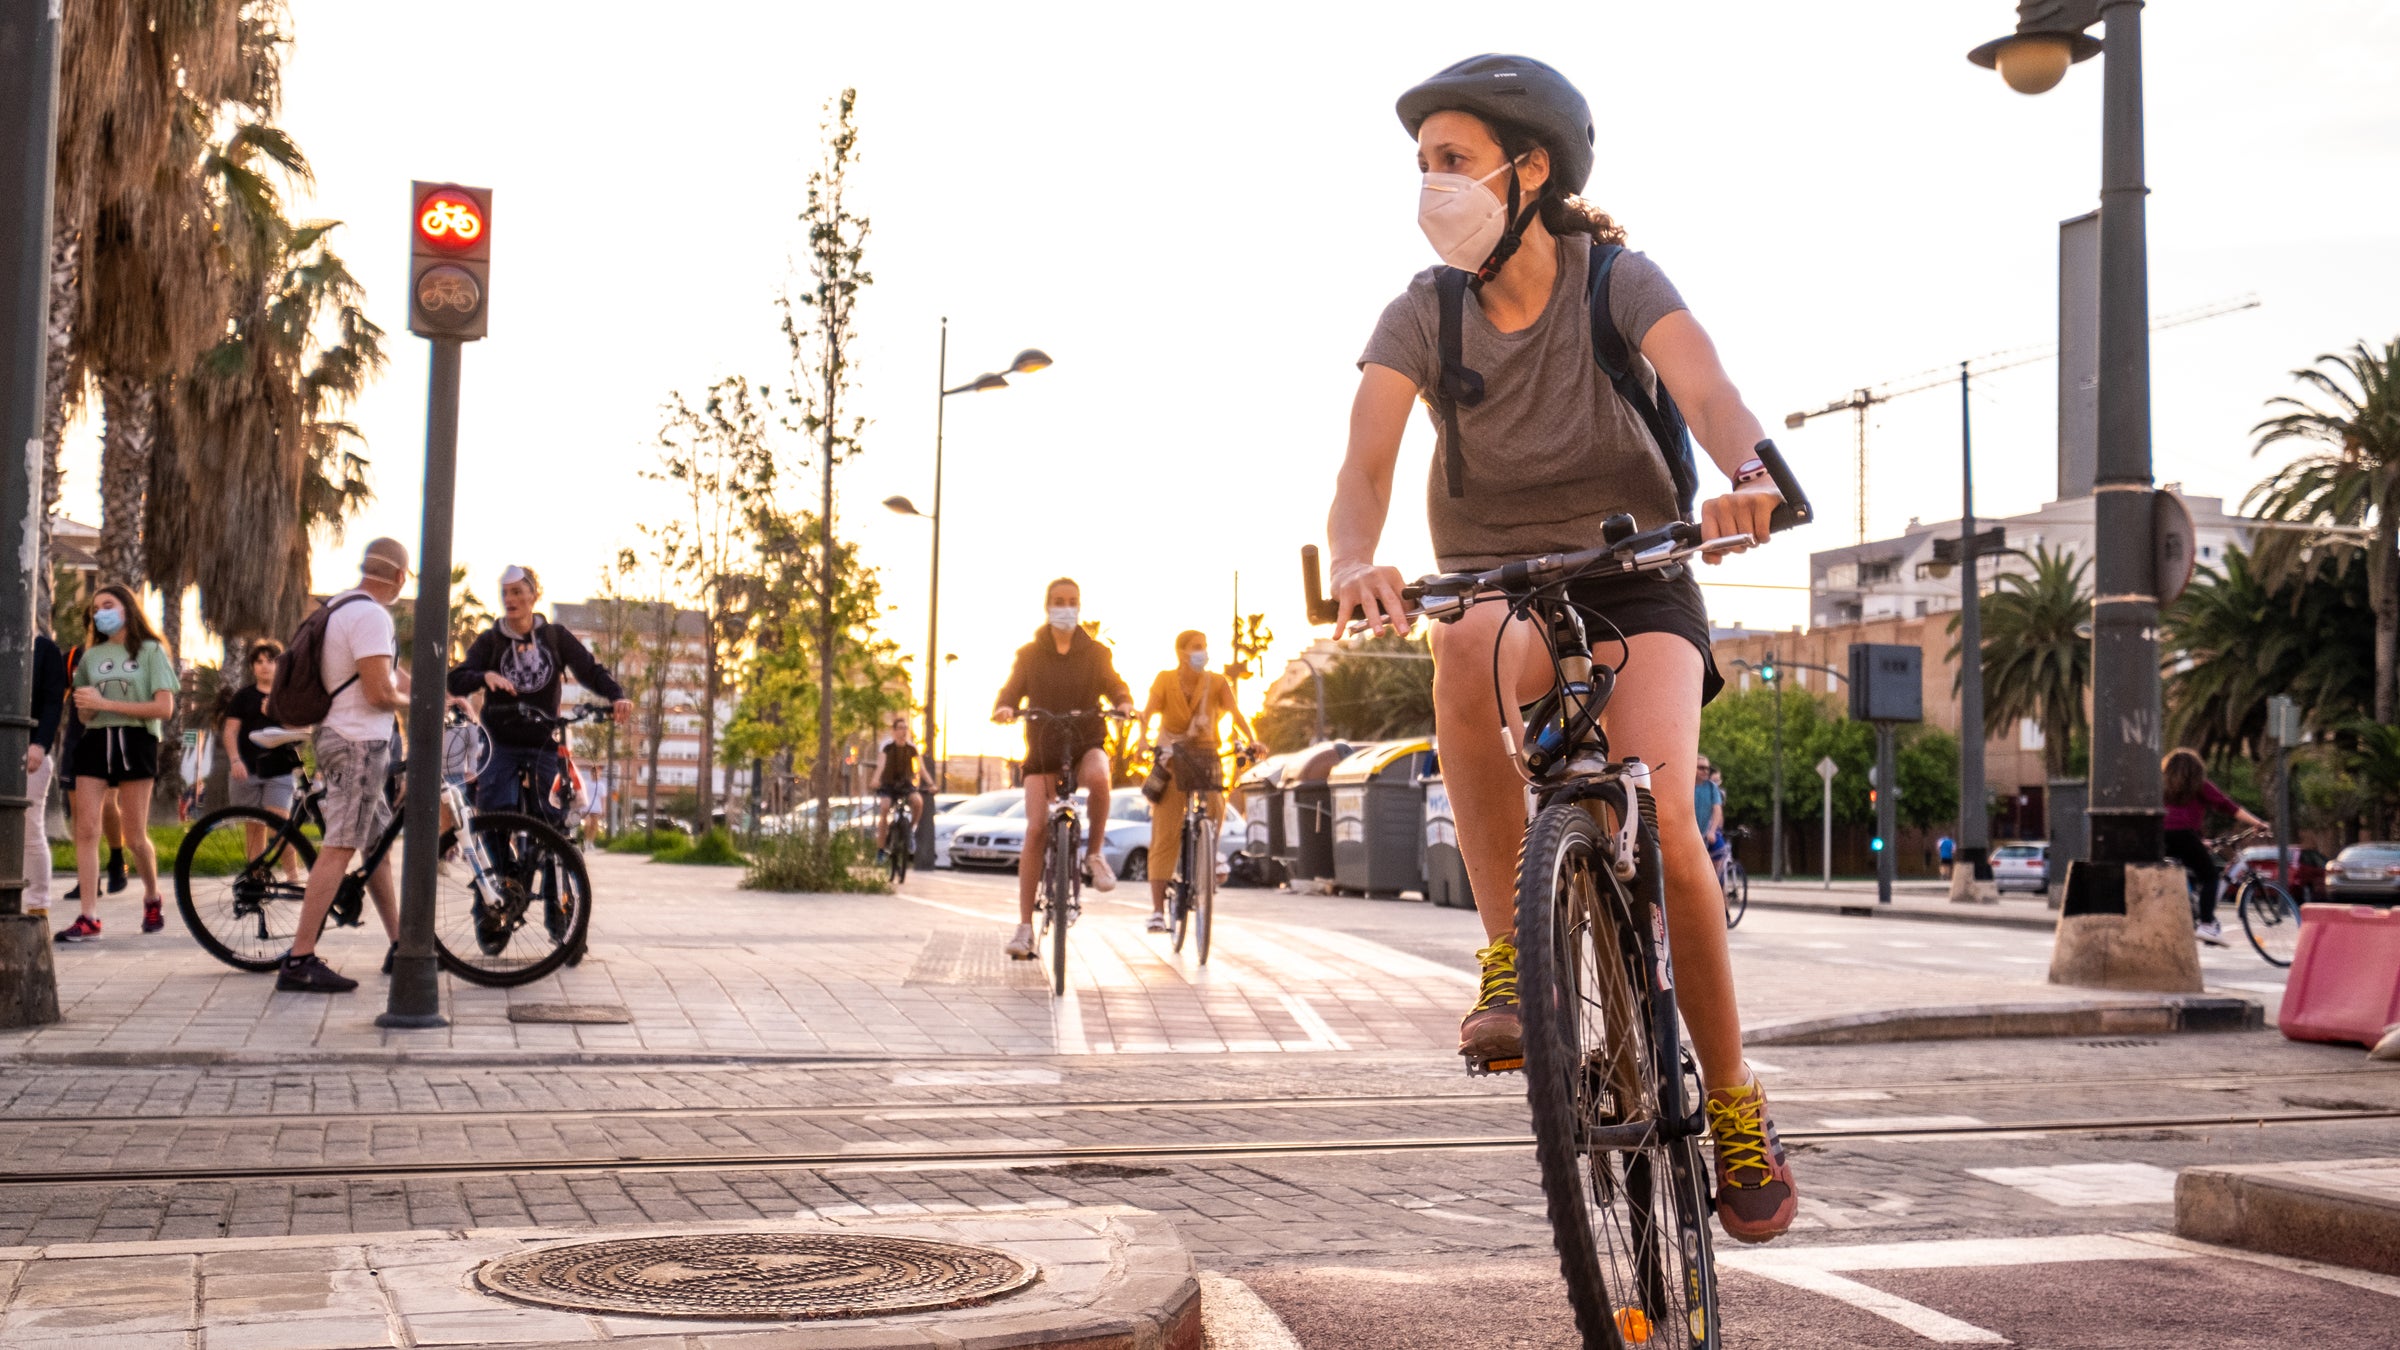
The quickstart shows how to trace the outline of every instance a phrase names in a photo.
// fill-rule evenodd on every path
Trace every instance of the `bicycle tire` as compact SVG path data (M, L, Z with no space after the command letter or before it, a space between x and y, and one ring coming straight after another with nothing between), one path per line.
M1202 821L1195 849L1197 865L1192 897L1186 902L1192 913L1196 961L1205 967L1209 957L1214 897L1216 890L1216 828L1213 823Z
M2245 934L2262 959L2279 968L2289 968L2296 955L2302 919L2298 905L2279 884L2254 877L2245 881L2239 892L2236 907Z
M1584 1346L1612 1350L1661 1344L1663 1331L1694 1350L1716 1350L1719 1344L1706 1174L1696 1134L1624 1147L1594 1147L1586 1141L1594 1127L1663 1123L1661 1089L1678 1075L1684 1101L1697 1101L1698 1084L1678 1039L1661 1045L1659 985L1666 961L1656 930L1661 899L1655 820L1645 821L1638 835L1643 864L1630 891L1608 866L1600 829L1580 805L1556 805L1541 811L1527 827L1517 887L1516 938L1528 1092L1539 1170L1561 1271Z
M1729 930L1737 926L1745 915L1748 900L1746 871L1737 860L1728 860L1723 884L1727 916L1727 926Z
M234 968L258 974L276 970L290 948L305 895L305 875L315 862L316 850L307 837L285 819L258 807L234 806L211 812L187 829L173 866L177 905L188 930L205 951ZM233 872L215 876L199 870L199 858L211 833L255 823L269 829L269 840L260 855ZM274 877L286 846L298 853L304 881L294 884ZM237 847L246 852L246 841L237 841Z
M887 874L891 883L898 884L905 881L909 865L913 832L905 828L905 817L896 810L887 828L885 845L887 857Z
M515 812L476 812L470 826L489 862L485 877L496 893L486 893L467 857L444 859L436 884L436 943L441 967L468 982L489 987L518 987L549 975L576 956L587 943L593 896L581 853L553 826L533 815Z
M1187 815L1180 832L1176 872L1169 878L1167 894L1170 919L1171 951L1180 956L1191 929L1193 911L1191 886L1193 849L1193 826Z
M1050 971L1053 997L1064 996L1067 984L1068 933L1077 871L1079 839L1070 817L1055 817L1050 825L1047 911L1049 921Z

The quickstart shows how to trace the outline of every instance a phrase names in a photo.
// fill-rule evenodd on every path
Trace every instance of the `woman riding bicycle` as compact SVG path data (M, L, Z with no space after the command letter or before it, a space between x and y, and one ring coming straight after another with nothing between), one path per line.
M2194 750L2178 747L2162 760L2165 855L2184 865L2196 888L2195 937L2215 945L2222 945L2222 929L2216 917L2219 866L2202 833L2211 810L2231 816L2249 829L2265 829L2265 822L2230 799L2207 778L2205 764Z
M1666 451L1597 363L1587 287L1594 266L1607 263L1607 314L1647 395L1670 390L1700 444L1732 483L1699 510L1706 537L1767 536L1780 495L1751 451L1765 433L1723 370L1712 342L1655 262L1625 251L1617 223L1579 196L1594 167L1592 119L1584 97L1556 70L1525 57L1486 55L1454 65L1402 95L1397 108L1424 177L1418 222L1444 264L1472 275L1452 332L1443 333L1442 267L1423 270L1385 310L1366 346L1328 529L1339 612L1364 607L1363 629L1409 630L1399 570L1374 561L1393 490L1394 465L1413 399L1440 400L1427 502L1433 544L1444 571L1484 569L1529 556L1600 546L1610 516L1628 512L1644 530L1685 515ZM1744 1055L1720 890L1693 812L1700 706L1722 686L1710 655L1710 627L1696 582L1683 569L1570 584L1568 595L1591 615L1597 655L1620 670L1604 723L1613 750L1648 764L1657 806L1677 985L1707 1091L1721 1225L1740 1241L1765 1242L1787 1230L1797 1211L1791 1173ZM1461 849L1487 938L1480 995L1462 1022L1460 1052L1476 1065L1522 1058L1513 939L1515 870L1526 817L1519 708L1548 691L1553 666L1533 625L1493 605L1433 629L1436 720Z
M447 674L448 693L461 699L481 691L484 698L481 720L492 741L491 753L476 780L475 807L481 811L529 810L547 819L562 819L563 809L550 805L561 771L554 721L560 708L563 672L571 672L585 688L612 702L615 719L621 724L629 719L633 706L614 677L569 630L534 611L542 590L533 569L510 566L500 574L503 614L469 649L463 662ZM520 769L529 762L534 774L535 801L519 806Z
M1163 791L1153 799L1148 871L1153 908L1146 930L1155 934L1170 931L1165 912L1166 893L1180 849L1187 782L1204 781L1220 784L1205 793L1211 817L1222 817L1223 807L1219 719L1230 717L1236 734L1253 755L1264 753L1248 721L1238 709L1230 682L1223 674L1210 670L1205 633L1188 629L1176 637L1176 667L1156 675L1141 713L1140 735L1146 742L1153 717L1159 720L1156 754L1169 771Z

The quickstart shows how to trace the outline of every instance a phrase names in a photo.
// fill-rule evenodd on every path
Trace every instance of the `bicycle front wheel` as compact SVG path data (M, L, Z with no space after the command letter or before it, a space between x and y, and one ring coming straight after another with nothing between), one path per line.
M1209 954L1214 895L1216 891L1216 859L1217 837L1215 824L1203 821L1196 829L1192 843L1191 875L1187 903L1194 935L1196 957L1199 964L1206 965Z
M1664 1037L1653 970L1666 961L1653 936L1654 904L1638 899L1610 870L1599 830L1581 807L1562 805L1541 812L1527 829L1517 892L1517 946L1526 1071L1538 1162L1560 1265L1584 1345L1610 1350L1671 1344L1706 1350L1717 1348L1716 1295L1704 1166L1697 1137L1662 1108L1662 1085L1681 1079L1676 1096L1696 1102L1699 1085L1672 1033ZM1656 826L1647 824L1640 833L1648 877L1657 876Z
M591 889L582 857L564 835L536 817L512 812L485 812L474 815L470 837L446 838L436 886L436 937L442 967L468 982L489 986L520 986L546 976L582 952L591 916Z
M2242 886L2237 903L2237 909L2243 929L2253 947L2265 961L2276 967L2289 967L2295 958L2300 934L2301 916L2298 905L2278 884L2253 877Z
M1073 912L1079 862L1079 838L1071 822L1062 817L1053 820L1049 829L1046 910L1049 929L1051 980L1054 996L1063 996L1067 982L1068 932Z
M305 894L306 877L317 855L310 841L284 818L256 807L228 807L204 816L187 830L174 862L174 881L179 911L192 935L209 954L238 969L253 972L275 971L293 943ZM258 854L251 856L248 834L253 827L265 831Z
M889 879L893 884L904 882L908 871L913 834L905 818L895 811L886 842Z
M1746 871L1739 862L1728 860L1724 875L1724 895L1728 929L1736 927L1747 912L1747 878Z

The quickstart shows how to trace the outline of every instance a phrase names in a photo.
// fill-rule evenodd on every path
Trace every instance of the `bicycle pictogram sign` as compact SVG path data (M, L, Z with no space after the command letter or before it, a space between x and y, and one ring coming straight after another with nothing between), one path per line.
M436 196L428 202L419 219L419 231L433 242L459 246L471 245L482 233L484 222L471 202L446 196Z

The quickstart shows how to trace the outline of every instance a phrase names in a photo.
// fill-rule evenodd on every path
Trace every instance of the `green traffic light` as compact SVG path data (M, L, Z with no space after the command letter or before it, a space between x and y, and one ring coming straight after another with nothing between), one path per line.
M1879 837L1871 839L1871 851L1880 852L1884 849L1884 840Z

